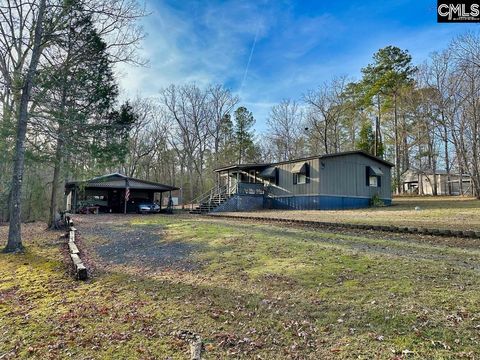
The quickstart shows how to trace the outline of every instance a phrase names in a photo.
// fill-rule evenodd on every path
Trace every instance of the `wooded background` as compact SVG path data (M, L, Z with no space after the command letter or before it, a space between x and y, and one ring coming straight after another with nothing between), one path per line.
M472 179L476 195L480 196L480 114L479 101L480 79L480 39L478 33L466 33L453 39L448 47L432 54L426 62L416 63L407 50L391 46L379 49L361 71L361 79L338 76L292 99L285 99L271 108L265 131L255 131L255 115L245 108L236 94L222 85L173 84L161 90L157 96L120 101L114 67L121 62L143 64L149 59L139 59L136 50L143 36L137 20L148 15L143 7L133 0L68 1L42 0L35 2L1 0L0 12L0 221L8 221L13 216L24 221L52 218L63 206L63 188L66 181L114 172L180 187L186 204L215 184L212 169L232 163L280 161L310 155L361 149L391 161L395 164L393 184L399 193L402 172L410 168L426 172L441 169L450 174L468 174Z

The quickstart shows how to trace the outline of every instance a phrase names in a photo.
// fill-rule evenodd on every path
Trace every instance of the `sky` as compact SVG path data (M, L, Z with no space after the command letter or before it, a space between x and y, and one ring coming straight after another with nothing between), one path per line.
M301 100L303 94L335 76L347 76L356 81L361 77L361 68L371 62L373 53L384 46L393 45L409 51L416 65L425 61L430 53L444 49L454 36L470 30L477 31L478 25L473 24L449 23L437 24L436 19L436 0L349 1L305 0L301 1L263 0L224 1L206 0L146 0L147 10L151 13L141 21L146 35L140 46L140 55L149 62L146 66L121 65L118 69L121 87L126 98L156 96L162 88L172 84L183 84L193 82L200 86L211 84L222 84L241 98L240 104L252 111L257 123L256 127L260 132L265 129L270 108L284 99Z

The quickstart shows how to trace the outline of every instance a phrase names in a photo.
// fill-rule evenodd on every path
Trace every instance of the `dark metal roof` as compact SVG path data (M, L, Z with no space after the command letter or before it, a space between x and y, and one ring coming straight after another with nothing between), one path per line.
M328 154L321 155L317 155L295 159L272 163L256 164L240 164L227 166L220 168L215 169L216 172L238 169L243 170L243 169L266 168L266 167L284 164L293 163L315 159L330 158L343 156L354 155L361 155L383 164L390 167L394 167L394 164L381 158L372 155L364 151L360 150L356 150L354 151L350 151Z
M387 166L393 167L396 166L392 163L388 161L370 154L364 151L360 150L356 150L354 151L349 151L337 153L327 154L319 156L321 158L337 157L342 156L353 155L357 154L358 155L362 155L369 158L373 160L381 163Z
M152 182L131 177L118 173L114 173L97 177L83 181L75 181L67 182L66 188L72 188L76 186L83 186L86 188L113 188L117 189L122 188L127 188L141 190L152 190L156 192L161 192L178 190L179 188L168 185Z
M272 179L276 177L276 175L277 169L274 167L266 167L259 175L259 177L268 179Z
M243 170L254 169L258 169L262 170L267 167L271 165L269 164L234 164L236 165L231 165L215 169L213 170L216 172L232 170Z

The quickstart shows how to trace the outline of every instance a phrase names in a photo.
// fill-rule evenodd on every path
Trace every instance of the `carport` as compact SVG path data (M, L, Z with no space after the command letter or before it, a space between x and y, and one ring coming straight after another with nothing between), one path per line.
M180 189L172 186L130 177L119 173L114 173L97 177L83 181L73 181L67 182L65 189L66 203L66 210L76 214L81 208L94 208L100 212L119 213L125 213L135 211L136 203L143 200L153 202L155 199L155 193L159 194L159 203L161 207L163 195L167 192L170 199L173 191Z

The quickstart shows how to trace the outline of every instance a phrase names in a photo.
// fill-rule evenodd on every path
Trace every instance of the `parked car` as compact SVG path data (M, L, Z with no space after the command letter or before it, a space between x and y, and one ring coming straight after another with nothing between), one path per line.
M136 204L136 212L144 214L149 213L159 213L160 211L160 206L157 204L153 202L149 201L142 201Z

